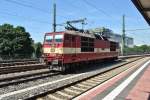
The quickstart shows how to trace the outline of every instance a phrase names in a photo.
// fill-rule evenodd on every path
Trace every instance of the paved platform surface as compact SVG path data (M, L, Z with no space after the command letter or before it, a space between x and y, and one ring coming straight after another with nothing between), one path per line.
M88 91L80 96L74 99L77 100L150 100L150 61L147 62L139 67L138 68L135 64L135 67L131 68L111 79L96 87Z
M131 91L129 93L127 97L125 98L128 100L150 100L150 64L147 69L146 67L146 69L144 73L140 79L138 81Z

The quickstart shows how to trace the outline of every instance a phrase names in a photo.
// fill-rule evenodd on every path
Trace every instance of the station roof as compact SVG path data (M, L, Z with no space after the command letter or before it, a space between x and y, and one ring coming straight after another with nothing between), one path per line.
M132 1L137 8L143 16L150 26L150 0L132 0Z

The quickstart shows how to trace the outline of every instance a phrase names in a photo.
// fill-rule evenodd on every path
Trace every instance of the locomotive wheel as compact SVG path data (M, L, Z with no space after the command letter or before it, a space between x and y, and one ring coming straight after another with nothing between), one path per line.
M70 72L71 68L71 65L70 64L66 64L63 66L61 66L61 72L66 73Z
M65 72L66 70L66 66L64 65L65 66L61 66L60 69L61 72Z
M53 70L53 66L51 65L49 65L49 69L52 70Z
M73 64L67 64L66 69L66 70L68 73L72 72Z

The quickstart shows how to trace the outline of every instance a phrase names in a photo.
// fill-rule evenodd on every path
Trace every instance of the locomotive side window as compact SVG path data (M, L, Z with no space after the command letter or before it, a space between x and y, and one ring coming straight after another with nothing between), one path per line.
M70 42L70 38L69 35L64 35L64 41L66 42Z
M48 42L52 42L53 38L53 36L48 35L45 37L45 41Z
M75 35L65 34L64 37L64 45L68 47L76 47L76 36Z
M72 36L72 42L75 42L75 36Z
M63 35L55 35L55 42L62 42L63 38Z
M81 52L94 52L94 39L92 38L85 37L81 37Z

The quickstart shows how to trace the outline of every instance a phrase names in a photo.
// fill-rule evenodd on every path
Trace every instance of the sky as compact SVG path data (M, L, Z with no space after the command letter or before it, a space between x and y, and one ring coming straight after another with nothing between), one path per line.
M74 20L79 19L86 18L87 25L85 25L85 29L88 29L100 27L105 27L110 29L115 33L121 34L122 32L122 15L125 15L126 35L134 38L134 44L136 45L140 45L145 44L150 45L150 39L149 41L150 34L150 30L134 31L129 31L127 30L141 29L145 29L150 28L147 23L143 17L130 0L55 0L55 1L57 5L57 24L62 24L69 20ZM18 26L22 26L26 28L26 31L30 33L32 38L36 42L41 42L43 41L44 33L53 31L52 30L52 7L54 0L0 0L0 25L7 23L14 25L14 27ZM57 29L59 31L64 29L64 26L58 26Z

